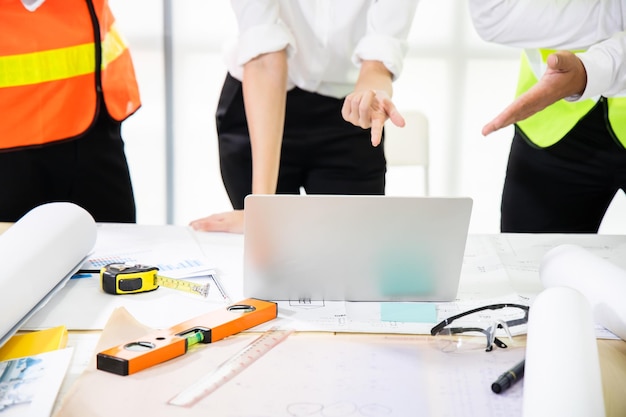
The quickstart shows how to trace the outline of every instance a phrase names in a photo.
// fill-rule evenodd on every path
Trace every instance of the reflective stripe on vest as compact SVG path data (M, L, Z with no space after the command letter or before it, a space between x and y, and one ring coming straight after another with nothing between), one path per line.
M95 64L94 47L93 43L40 52L0 57L0 88L21 86L65 79L82 75L93 73ZM119 57L127 48L114 24L102 43L103 56L102 69L106 69L107 65Z
M0 0L0 26L2 33L0 40L0 112L3 116L0 125L0 149L11 149L43 144L78 136L84 133L94 122L98 107L98 100L96 72L96 45L94 41L94 23L90 9L92 5L100 30L101 48L100 83L106 109L111 117L119 121L124 120L140 106L139 94L130 54L116 27L107 0L48 0L34 12L26 11L19 0Z
M565 100L560 100L532 116L516 124L533 143L542 148L550 146L561 140L596 104L598 100L588 99L575 102L569 102ZM543 49L538 51L541 62L534 62L535 66L530 61L526 52L522 53L520 73L516 96L520 95L537 83L539 78L546 68L547 57L556 51ZM608 98L609 118L610 126L614 134L626 148L626 98ZM541 70L541 74L536 73Z

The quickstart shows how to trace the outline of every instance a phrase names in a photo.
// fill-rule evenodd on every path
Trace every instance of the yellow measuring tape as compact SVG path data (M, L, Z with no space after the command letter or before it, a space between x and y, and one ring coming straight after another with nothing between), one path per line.
M100 270L101 284L103 291L110 294L128 294L146 292L156 290L160 286L208 297L209 283L201 284L185 280L172 278L163 276L157 274L158 269L157 267L138 264L122 263L113 263L105 266Z

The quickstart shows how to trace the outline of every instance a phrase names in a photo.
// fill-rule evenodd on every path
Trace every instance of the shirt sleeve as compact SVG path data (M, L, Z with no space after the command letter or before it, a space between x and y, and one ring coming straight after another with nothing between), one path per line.
M626 64L625 60L626 52L626 32L620 32L607 40L591 47L586 52L577 54L585 67L587 74L587 85L579 100L601 95L606 96L612 96L617 94L626 90Z
M412 24L418 2L414 0L380 0L373 3L368 12L367 19L367 32L358 42L351 60L358 66L363 61L370 60L382 62L391 73L394 80L402 73L403 62L408 50L407 38Z
M237 42L235 61L237 65L242 66L259 55L286 49L288 56L296 52L296 45L294 37L290 30L280 19L278 2L274 0L232 0L231 4L237 20L239 36Z
M469 0L469 9L475 29L481 38L487 41L521 48L582 49L611 37L615 33L624 30L624 9L622 1L608 0Z

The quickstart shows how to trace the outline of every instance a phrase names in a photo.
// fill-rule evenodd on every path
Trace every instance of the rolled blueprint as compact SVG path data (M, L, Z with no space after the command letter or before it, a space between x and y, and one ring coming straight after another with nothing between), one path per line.
M599 359L593 321L590 306L586 298L577 290L566 287L554 287L543 290L536 298L530 309L527 338L524 379L523 400L523 417L546 417L561 416L576 417L605 416L605 410Z
M626 341L626 304L623 299L626 292L626 271L606 260L577 245L565 244L554 248L545 254L540 267L540 278L545 288L557 286L566 286L577 290L586 297L590 304L594 321L601 325L622 339Z
M0 347L36 311L59 289L64 285L80 266L95 245L97 231L95 221L87 211L72 203L55 202L42 205L31 210L0 236L0 304L2 313L0 317Z

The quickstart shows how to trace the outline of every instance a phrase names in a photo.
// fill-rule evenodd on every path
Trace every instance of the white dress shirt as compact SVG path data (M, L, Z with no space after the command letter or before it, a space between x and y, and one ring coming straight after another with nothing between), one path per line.
M477 32L484 40L506 45L527 48L568 49L568 50L585 49L596 43L602 41L623 30L626 19L626 8L623 0L469 0L470 13Z
M607 40L593 46L583 53L576 54L583 62L587 75L587 85L585 91L579 99L581 100L599 95L607 96L624 95L626 88L626 32L620 32Z
M238 39L227 49L226 62L230 74L241 81L245 63L262 54L286 49L288 58L288 88L298 87L305 90L341 99L352 92L358 77L360 63L364 60L374 60L382 62L395 78L401 74L403 60L407 51L407 38L413 19L418 0L231 0L238 24Z
M34 11L43 4L45 0L21 0L22 3L25 8L30 11Z
M549 49L588 50L577 54L585 66L587 73L587 87L579 100L600 96L623 96L626 92L626 69L625 65L626 39L623 32L626 28L626 0L469 0L470 11L476 31L486 41L524 48L545 48Z

